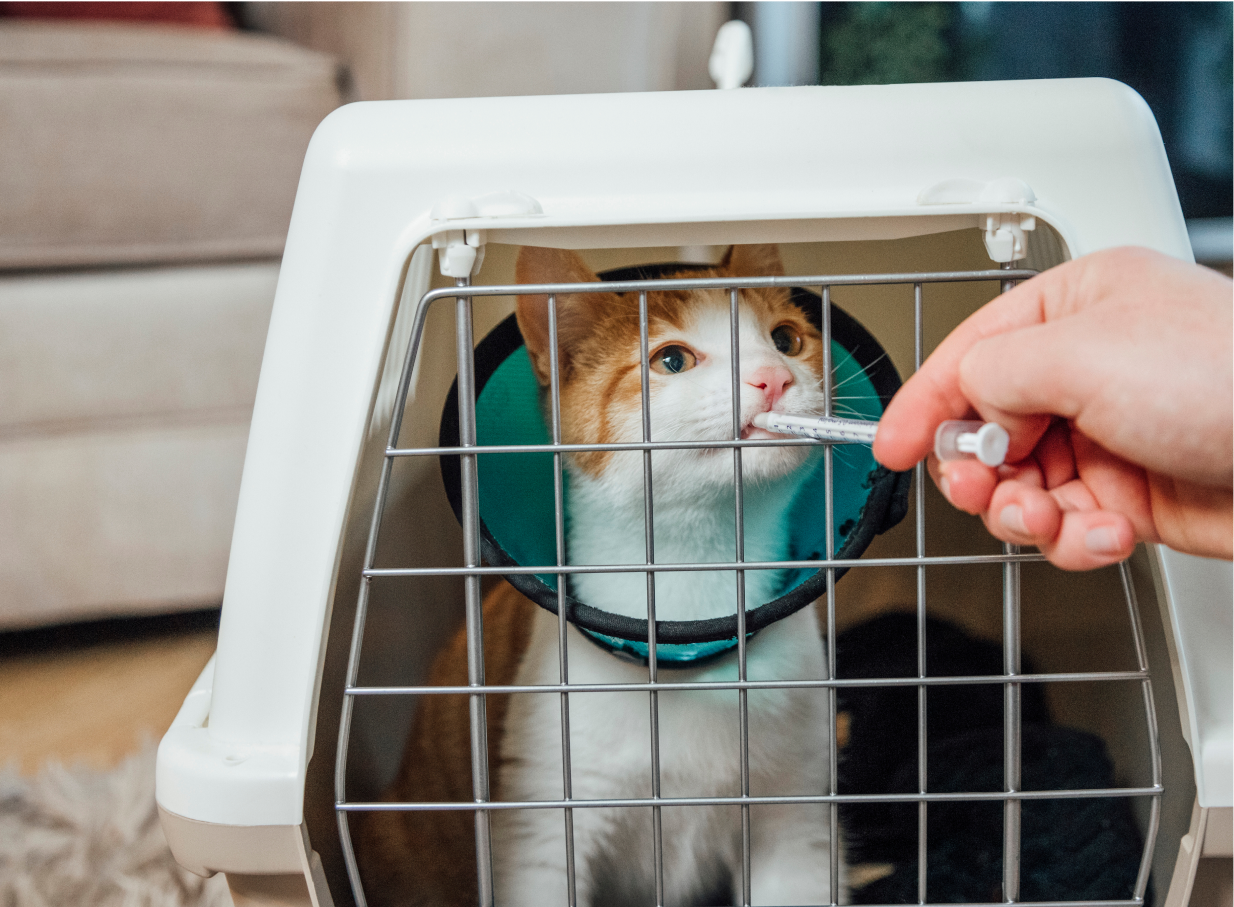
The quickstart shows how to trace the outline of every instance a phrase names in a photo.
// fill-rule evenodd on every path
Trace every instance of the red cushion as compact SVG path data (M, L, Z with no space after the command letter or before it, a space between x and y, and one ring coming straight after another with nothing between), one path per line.
M223 3L211 2L0 2L0 16L18 18L117 21L171 24L203 28L227 29L235 26Z

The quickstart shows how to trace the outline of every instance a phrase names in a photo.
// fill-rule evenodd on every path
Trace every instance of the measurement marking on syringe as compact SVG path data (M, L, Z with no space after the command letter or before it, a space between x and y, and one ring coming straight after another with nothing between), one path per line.
M822 441L872 444L878 428L878 422L809 415L797 415L773 412L756 414L751 421L756 426L772 432L811 438Z
M941 461L971 457L990 467L997 467L1004 463L1009 441L1009 433L998 424L974 421L946 421L938 427L935 440L935 454ZM845 419L836 417L765 412L755 415L750 422L757 427L773 432L835 443L855 443L872 444L878 429L878 421Z

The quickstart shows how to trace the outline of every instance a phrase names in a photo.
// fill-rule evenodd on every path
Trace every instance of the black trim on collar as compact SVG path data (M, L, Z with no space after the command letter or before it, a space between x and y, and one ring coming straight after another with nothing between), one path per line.
M898 523L907 513L912 471L896 473L878 465L867 477L869 493L857 523L834 556L838 559L857 558L875 537ZM860 324L832 301L831 306L831 335L862 367L885 408L902 382L879 342ZM606 648L592 633L648 645L647 621L599 610L565 594L566 618L584 631L592 641ZM826 593L827 571L823 568L780 597L746 612L746 629L751 634L798 611ZM513 314L492 330L477 346L474 355L476 397L500 365L524 343ZM684 644L731 640L736 646L737 618L735 614L723 617L691 621L656 621L657 644ZM712 266L672 263L611 270L598 275L605 281L664 278ZM524 595L553 614L557 613L558 593L533 574L508 574L505 578ZM439 444L445 448L459 445L458 387L456 378L449 391L442 414ZM444 486L455 515L461 519L461 481L459 456L445 455L439 457ZM498 544L481 518L481 548L484 561L496 567L515 567L520 565ZM792 299L816 328L821 328L821 298L807 289L792 288ZM657 646L658 664L672 666ZM848 568L835 568L837 580ZM698 661L675 666L694 666Z

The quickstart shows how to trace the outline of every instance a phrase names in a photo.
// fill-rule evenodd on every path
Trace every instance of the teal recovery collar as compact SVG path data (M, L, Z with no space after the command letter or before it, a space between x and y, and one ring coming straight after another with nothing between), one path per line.
M506 574L506 579L528 598L556 615L558 606L553 456L549 450L477 456L482 552L486 563L500 567L544 567L543 572ZM541 403L541 392L513 314L482 340L475 350L477 446L552 444ZM867 445L850 444L833 458L834 558L856 559L876 536L898 523L906 513L911 473L893 473L878 465ZM850 416L876 421L901 382L880 344L859 323L833 303L830 307L833 386L843 387ZM784 479L781 493L771 496L779 510L776 514L747 514L745 530L752 531L769 516L789 526L788 561L821 560L827 551L824 459L821 446L800 468ZM656 659L662 667L695 667L737 647L737 614L720 618L656 622ZM648 655L648 621L600 610L565 593L566 617L592 641L625 659L645 663ZM749 636L808 605L826 592L826 569L809 568L780 570L781 590L773 599L747 606L745 623ZM441 417L440 444L446 448L459 446L457 381L450 391ZM445 454L440 459L444 488L457 517L461 512L459 457ZM625 269L599 275L605 280L657 279L666 272L679 274L689 267L676 264ZM821 299L815 294L797 287L792 299L816 326L821 326ZM569 498L569 471L563 473L564 493ZM847 570L836 568L837 580Z

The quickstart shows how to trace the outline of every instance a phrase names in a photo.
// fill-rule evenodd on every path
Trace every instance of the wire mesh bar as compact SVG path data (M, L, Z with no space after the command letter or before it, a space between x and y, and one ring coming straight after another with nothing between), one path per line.
M1159 732L1138 604L1129 563L1125 561L1119 565L1120 579L1123 587L1138 668L1144 676L1141 684L1150 752L1151 783L1154 788L1162 788L1162 770ZM1134 897L1142 900L1147 890L1158 829L1160 823L1161 797L1159 793L1152 798L1142 857L1133 892Z
M469 686L473 688L469 701L473 795L477 803L488 802L490 795L486 710L486 693L473 689L484 685L484 662L482 612L482 593L479 575L472 574L465 577L466 636ZM476 441L474 366L473 354L472 305L470 297L458 296L456 313L456 347L458 366L459 437L464 447L474 446ZM460 456L463 543L466 566L477 567L480 563L480 528L477 462L473 453ZM481 907L490 907L494 904L491 834L487 813L477 810L475 824L478 894ZM469 278L457 278L458 286L467 286Z
M346 803L346 770L351 731L354 715L354 691L357 683L371 587L371 577L361 576L345 677L335 761L335 803ZM403 360L395 396L386 446L387 450L395 447L400 434L416 356L423 329L423 320L417 317ZM367 570L373 566L392 473L393 461L388 456L383 458L366 545L363 564ZM336 820L345 867L357 907L367 907L366 895L359 870L347 814L343 811L336 811ZM405 286L399 305L409 305Z
M1016 907L1143 907L1143 901L1127 899L1115 900L1100 900L1086 899L1082 901L1071 900L1057 901L1036 901L1028 902L1022 901L1016 902ZM1006 907L1005 902L934 902L928 907ZM869 904L864 907L903 907L903 905L885 904Z
M1018 793L1022 785L1022 706L1021 687L1019 683L1006 683L1003 688L1004 698L1004 787L1008 794ZM1016 677L1021 673L1020 616L1020 566L1014 562L1003 565L1003 618L1004 672L1010 677ZM1004 802L1003 880L1003 898L1009 903L1018 901L1020 891L1021 833L1021 800L1010 796ZM1016 286L1015 280L1008 278L1000 283L1001 293L1007 293ZM1010 555L1018 553L1018 545L1004 544L1004 553ZM1010 261L1002 265L1003 271L1010 271Z
M761 439L709 441L616 442L587 444L485 445L472 449L457 447L443 447L400 449L389 449L386 455L391 457L456 455L460 454L479 455L495 454L606 451L614 452L627 451L668 450L736 449L755 447L816 446L820 444L844 444L861 442L834 441L794 438L779 439Z
M1148 797L1150 812L1138 874L1131 899L1031 902L1040 906L1084 903L1090 907L1141 906L1147 889L1163 794L1161 759L1152 691L1132 580L1126 563L1120 569L1135 644L1137 671L1020 674L1020 564L1045 560L1007 545L998 555L925 555L925 465L914 467L915 556L851 560L835 558L833 444L824 442L826 557L806 561L746 561L744 449L819 444L807 439L741 440L740 288L819 286L822 291L824 411L832 415L835 391L830 341L832 287L904 284L913 286L914 369L920 369L924 356L924 284L990 280L1004 293L1036 272L1005 268L990 271L747 279L715 278L471 288L465 279L420 298L399 384L364 561L345 683L335 775L337 820L346 868L359 906L366 905L347 820L352 811L473 811L480 907L494 905L490 817L495 810L561 808L564 819L568 907L577 907L574 820L578 808L651 809L656 907L665 905L663 807L740 807L742 830L741 903L752 903L751 806L828 804L831 838L829 903L839 903L839 806L843 804L917 804L917 901L927 903L929 804L999 802L1003 805L1003 903L1020 903L1021 806L1024 801ZM1135 787L1023 791L1023 738L1021 693L1023 684L1133 682L1140 686L1151 745L1152 784ZM356 698L362 696L467 694L470 712L473 802L349 803L346 798L346 755ZM712 441L653 441L651 432L648 293L658 289L722 289L729 294L733 428L731 439ZM562 444L557 301L562 293L639 293L642 441L589 444ZM477 446L472 310L473 299L532 293L549 296L551 444ZM420 576L462 576L466 592L468 675L467 686L359 686L358 679L364 628L373 579ZM732 562L656 564L655 556L652 453L657 450L731 449L733 458L735 536ZM565 456L584 451L638 451L642 454L646 558L642 564L568 565L564 517ZM835 573L840 568L913 566L916 578L916 677L837 679ZM463 567L375 568L375 553L395 459L402 457L459 455L465 561ZM656 573L734 571L737 597L737 681L661 681L657 662ZM827 594L825 672L823 679L751 681L748 676L746 589L749 570L817 569L825 571ZM647 682L572 684L569 679L567 581L573 574L636 573L646 575L649 653ZM914 687L917 694L917 792L896 794L839 794L836 693L843 688ZM487 567L480 560L478 463L480 455L551 452L554 470L555 564ZM929 566L999 564L1002 572L1003 671L1001 675L928 677L926 576ZM740 796L664 797L661 788L659 693L685 691L737 691L741 786ZM648 693L650 709L651 791L650 797L575 799L571 766L570 693ZM485 684L480 582L484 576L541 574L557 576L558 684ZM818 689L826 695L829 779L826 791L792 796L752 796L750 786L749 690ZM931 793L928 789L928 690L933 687L996 684L1003 686L1004 790ZM492 801L489 780L486 695L548 692L560 696L563 795L560 800ZM460 430L458 447L398 448L397 442L428 305L445 297L455 299Z
M739 323L739 291L732 288L729 292L730 304L730 357L733 423L733 439L739 441L742 429ZM737 654L739 681L747 681L746 594L746 576L744 570L737 570L736 575ZM744 530L744 491L741 448L733 448L735 511L735 562L744 562L745 543ZM740 789L743 797L750 794L748 703L748 689L738 689L739 704ZM742 852L741 861L742 905L748 907L752 903L750 810L747 803L741 806L741 832Z
M651 797L575 799L567 803L562 800L496 801L477 802L463 801L421 802L352 802L337 805L337 809L352 811L394 810L398 811L471 810L489 812L501 810L581 808L713 806L816 804L876 804L928 802L1004 802L1007 795L1002 791L972 792L877 794L836 794L767 796ZM1159 796L1163 791L1161 786L1122 788L1075 788L1017 792L1017 798L1025 800L1069 800L1103 798L1130 798Z
M856 275L808 275L785 277L749 277L642 279L596 283L516 284L467 287L464 295L470 298L525 295L617 293L637 293L667 290L714 289L727 291L731 289L786 288L813 286L870 286L921 283L1027 280L1039 273L1031 269L990 269L986 270L934 272L911 272ZM440 288L428 292L421 299L420 308L442 298L453 298L459 295L454 288Z
M346 804L346 757L350 741L350 734L354 713L355 696L345 692L342 703L339 733L336 751L334 784L336 804ZM345 866L356 901L357 907L368 907L350 831L348 816L344 810L336 810L336 819ZM366 578L362 580L353 627L346 677L346 689L354 689L358 675L361 647L364 631L369 591L371 584ZM384 498L379 495L375 516L376 521ZM374 545L376 534L370 531L370 546Z
M1148 676L1146 672L1127 671L1020 675L1012 679L1004 675L972 675L927 677L830 679L810 680L774 680L657 682L586 684L486 685L481 688L490 694L584 692L639 692L702 691L794 689L917 687L922 686L960 686L1041 683L1143 682ZM353 687L347 689L348 695L446 695L467 694L476 689L468 686L442 686L391 687Z
M852 559L833 558L827 559L805 559L801 560L728 562L586 565L567 565L558 569L554 565L469 567L391 568L376 568L364 571L363 576L374 577L504 575L610 573L705 572L745 570L856 568L915 566L923 561L915 557ZM1012 555L975 555L931 556L924 559L924 564L933 566L980 565L1045 562L1045 557L1038 553L1019 553Z
M919 563L916 568L917 669L919 678L923 679L927 676L926 637L926 578L925 567ZM920 794L926 793L928 784L927 766L928 746L927 688L925 684L917 684L918 733L918 785ZM924 560L925 555L925 467L923 461L914 466L915 542L917 559ZM923 800L918 805L918 873L917 886L919 903L926 904L927 896L928 806ZM923 296L922 283L914 283L914 373L920 370L924 359Z
M560 364L556 295L550 294L547 299L549 328L551 432L554 446L559 448L561 439ZM564 522L564 491L562 475L562 454L558 448L553 454L554 494L554 525L557 567L566 563L566 542ZM568 649L565 575L557 574L557 599L559 666L559 680L562 687L568 689ZM572 800L572 780L569 694L564 688L560 694L560 716L562 736L563 800ZM567 898L569 907L577 907L577 895L573 821L573 811L566 807L564 814L567 884Z
M639 312L642 434L644 442L651 441L650 407L648 293L644 290L639 292ZM643 477L646 566L654 564L654 527L652 453L645 449L643 459L644 473ZM657 802L660 797L660 771L659 708L658 693L654 689L650 694L650 726L652 799ZM648 669L650 682L654 683L658 678L656 634L655 575L650 569L646 573L648 636ZM653 805L652 811L655 894L657 907L664 906L662 814L658 805Z
M1004 787L1007 794L1017 794L1021 787L1022 761L1021 689L1019 682L1006 682L1004 687ZM1003 566L1003 606L1004 670L1009 678L1017 678L1021 671L1020 630L1020 573L1018 564L1010 563ZM1020 838L1021 800L1009 795L1004 803L1003 890L1005 900L1009 903L1018 901L1020 880ZM1016 546L1004 545L1008 553L1014 553Z
M821 318L822 332L824 416L833 416L833 367L831 345L831 285L822 285L821 290ZM832 559L835 553L834 532L834 491L833 448L829 445L824 448L824 472L825 552L828 559ZM838 747L837 700L835 688L830 686L827 690L828 754L828 788L831 795L838 794ZM835 599L836 577L834 568L827 568L826 581L827 610L826 677L833 680L837 675L836 653L836 606ZM839 837L838 804L832 801L829 808L829 890L830 905L839 904Z

